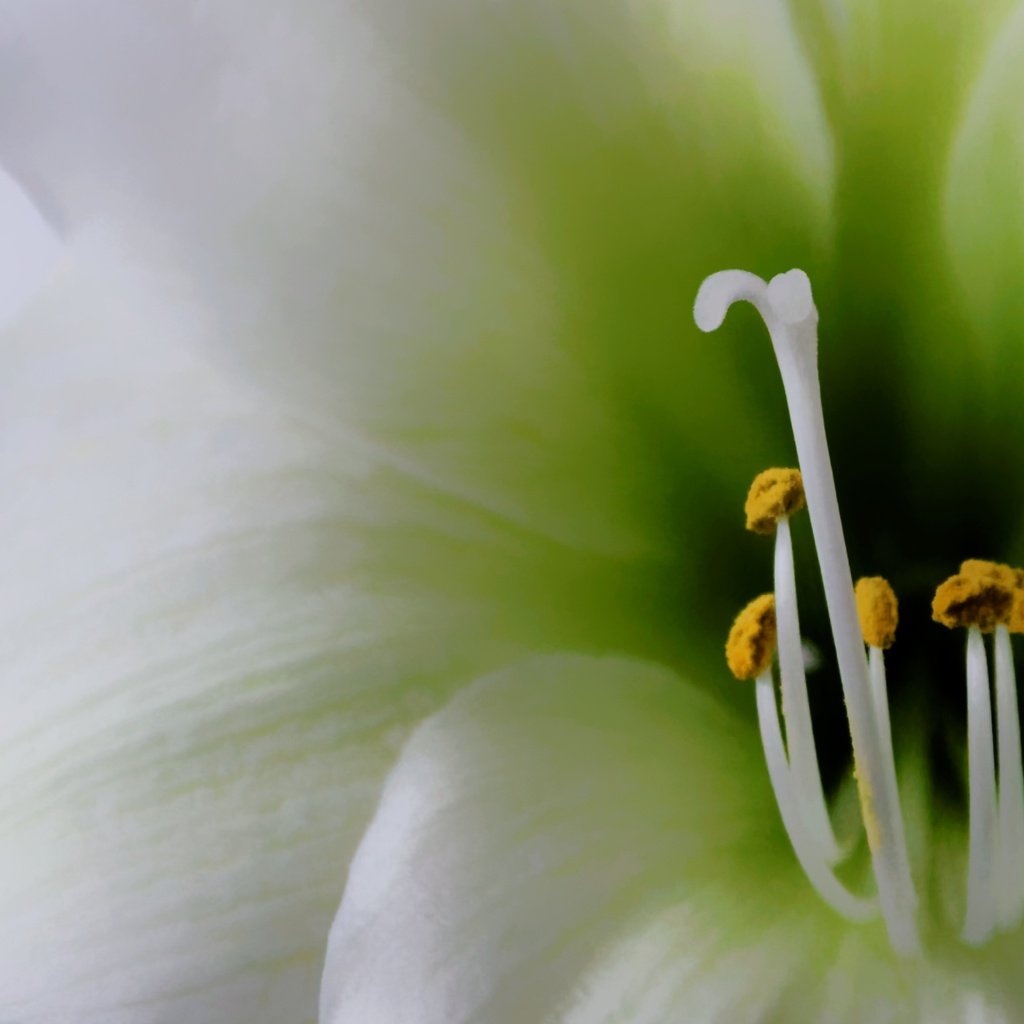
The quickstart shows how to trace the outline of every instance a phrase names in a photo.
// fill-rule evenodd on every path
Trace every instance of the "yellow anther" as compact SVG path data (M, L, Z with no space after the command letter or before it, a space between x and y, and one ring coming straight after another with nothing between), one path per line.
M978 559L968 559L961 563L959 574L998 580L1011 590L1020 587L1024 587L1024 572L1008 565L991 561Z
M983 578L996 579L1013 592L1012 606L1008 618L1005 623L1013 633L1024 633L1024 569L990 561L970 558L961 564L960 571L961 575L976 575Z
M745 503L746 523L747 529L760 534L773 534L779 520L804 508L805 500L801 473L799 469L773 468L761 472L753 481Z
M991 632L996 625L1009 622L1014 600L1014 590L997 576L972 570L966 573L962 572L947 579L937 588L932 604L933 619L950 628L975 626L984 632Z
M855 585L855 595L858 615L863 638L866 644L885 650L893 644L898 622L898 602L892 587L882 576L860 578Z
M1019 588L1014 591L1014 598L1009 620L1007 624L1011 633L1024 633L1024 588Z
M776 643L776 624L774 594L768 593L755 598L738 615L730 631L726 646L726 658L728 666L738 680L751 680L757 678L770 666Z

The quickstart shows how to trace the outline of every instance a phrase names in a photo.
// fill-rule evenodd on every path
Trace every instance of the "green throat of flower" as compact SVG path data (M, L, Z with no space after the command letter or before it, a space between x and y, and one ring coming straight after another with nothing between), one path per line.
M822 899L847 919L860 922L882 914L892 948L908 956L920 951L917 892L911 870L896 772L884 652L895 640L898 612L895 593L883 577L863 578L853 585L825 432L817 369L817 315L807 275L796 269L766 281L748 272L729 270L709 276L700 287L693 311L698 327L708 332L718 329L735 301L752 303L766 324L783 382L800 469L771 469L757 476L746 505L748 529L775 536L774 589L751 602L736 618L725 653L736 678L755 680L757 713L768 772L781 818L800 866ZM1018 927L1024 914L1024 783L1011 633L1024 631L1024 572L973 558L937 588L932 608L934 621L967 631L966 667L969 836L966 897L961 936L968 945L983 945L998 931ZM863 824L878 895L867 899L852 893L835 872L846 853L835 837L819 768L808 698L797 601L790 517L807 504L847 713ZM989 686L988 657L983 634L991 634L994 659L995 728ZM782 701L780 722L773 671L776 652Z

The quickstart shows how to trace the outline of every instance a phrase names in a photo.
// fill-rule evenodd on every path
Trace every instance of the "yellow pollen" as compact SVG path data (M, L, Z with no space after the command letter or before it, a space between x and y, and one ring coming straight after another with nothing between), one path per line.
M1024 588L1019 588L1014 591L1014 598L1009 620L1007 624L1011 633L1024 633Z
M998 580L1013 591L1013 601L1009 616L1006 622L1011 633L1024 633L1024 570L1004 564L978 559L969 559L961 564L960 573L964 575L974 575Z
M758 534L773 534L780 518L787 517L803 508L806 505L800 469L772 468L759 473L751 485L745 504L746 528Z
M776 643L776 624L774 594L768 593L755 598L738 615L730 631L726 646L726 661L734 676L740 680L751 680L757 678L770 666Z
M856 605L863 638L866 644L882 649L887 649L893 644L898 622L898 602L892 587L882 576L860 578L857 582L855 588Z
M992 575L985 575L973 567L967 572L962 572L947 579L937 588L932 604L933 620L950 628L975 626L984 632L990 632L999 624L1009 622L1014 600L1014 591L1004 580ZM977 563L972 561L972 567Z
M1024 572L1002 563L979 559L969 559L962 562L959 571L960 575L973 576L997 580L1010 589L1024 587Z

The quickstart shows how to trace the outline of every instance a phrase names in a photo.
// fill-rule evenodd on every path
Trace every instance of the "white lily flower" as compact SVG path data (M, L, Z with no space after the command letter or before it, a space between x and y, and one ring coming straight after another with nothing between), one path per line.
M0 726L0 1018L44 1024L281 1024L646 1024L917 1021L1012 1022L1024 1014L1014 913L982 903L983 926L960 942L968 883L986 862L1013 891L1015 862L977 826L969 856L963 675L947 681L951 639L926 619L929 588L965 554L1020 560L1019 480L1011 477L1024 329L1015 274L1022 249L1017 110L1024 18L1006 5L832 2L468 0L35 1L5 4L0 164L17 186L20 237L39 239L39 260L16 260L0 292L0 509L5 651ZM798 665L796 640L823 656L806 692L813 729L793 792L767 775L751 693L725 679L720 649L733 607L768 585L772 562L729 518L756 470L795 461L775 368L755 322L734 317L743 342L699 336L689 313L700 281L721 267L808 268L821 316L821 385L852 564L892 579L906 619L885 668L874 646L859 706L883 832L902 836L876 877L901 876L888 922L914 920L913 942L892 941L884 919L851 922L819 899L799 863L873 899L834 653L798 522L784 564L800 591L801 634L786 604L786 665ZM1012 699L1006 631L997 635L999 737ZM775 798L812 796L782 827ZM971 777L988 807L995 760ZM970 692L984 679L976 639Z

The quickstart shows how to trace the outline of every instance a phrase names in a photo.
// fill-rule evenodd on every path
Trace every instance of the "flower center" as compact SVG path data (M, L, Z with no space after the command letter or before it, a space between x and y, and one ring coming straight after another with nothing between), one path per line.
M844 855L833 832L818 762L806 688L789 517L807 504L823 585L850 730L861 809L877 887L877 900L894 950L909 955L921 949L916 920L917 898L910 868L892 741L884 651L894 643L898 614L895 592L882 577L863 578L854 587L839 511L824 426L817 367L817 313L806 274L795 269L768 282L743 271L723 271L704 280L693 313L701 330L717 330L733 303L746 300L758 310L768 329L783 381L800 469L769 470L755 478L746 505L748 529L775 535L774 594L761 596L738 616L727 645L728 664L739 678L756 679L756 704L767 766L781 817L800 865L823 900L852 921L872 917L877 904L855 897L833 872ZM1017 927L1024 908L1024 786L1010 631L1024 627L1024 572L973 559L936 590L932 617L945 625L966 627L970 831L964 941L975 946L985 942L1000 928ZM996 785L992 714L983 631L994 633L999 780ZM778 716L771 659L777 643L785 738Z

